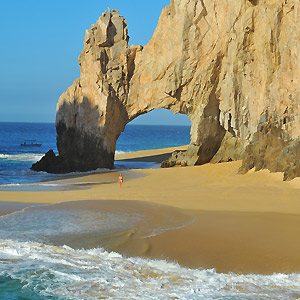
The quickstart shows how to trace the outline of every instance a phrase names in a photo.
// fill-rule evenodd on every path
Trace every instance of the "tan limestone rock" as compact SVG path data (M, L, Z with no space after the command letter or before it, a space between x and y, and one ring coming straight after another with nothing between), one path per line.
M300 2L293 0L171 0L169 5L163 9L156 29L152 38L146 46L129 46L126 21L116 10L105 12L100 18L86 33L83 50L79 59L81 74L79 79L60 97L57 107L57 119L58 147L61 159L66 162L70 169L80 170L101 167L113 167L113 163L116 141L126 124L138 116L157 108L166 108L176 113L184 113L191 118L191 143L184 157L184 164L192 165L209 162L214 156L214 161L224 161L244 157L254 143L261 144L265 137L262 131L273 137L273 124L282 134L273 139L279 139L282 143L276 151L271 151L275 144L265 145L270 151L256 151L252 154L256 163L273 152L273 161L280 157L289 155L284 150L285 142L289 143L289 151L298 146L297 142L300 126L299 110L300 84ZM287 172L283 167L273 168L269 158L261 166L274 170ZM244 163L244 171L250 168L253 163ZM291 177L300 175L295 168Z

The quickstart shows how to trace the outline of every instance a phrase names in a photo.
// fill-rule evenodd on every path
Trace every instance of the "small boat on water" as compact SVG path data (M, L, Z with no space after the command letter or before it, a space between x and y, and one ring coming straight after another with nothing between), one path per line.
M22 148L23 147L40 147L43 145L39 143L34 142L36 141L34 140L26 140L28 141L23 141L25 142L20 144Z

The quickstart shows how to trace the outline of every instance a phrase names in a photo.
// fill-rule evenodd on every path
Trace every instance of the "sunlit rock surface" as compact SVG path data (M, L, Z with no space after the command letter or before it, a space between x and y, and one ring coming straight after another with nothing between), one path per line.
M85 35L84 48L79 58L81 75L58 100L56 123L59 164L64 164L66 171L82 171L105 167L113 168L116 142L125 125L136 117L157 108L166 108L176 113L184 113L191 118L191 142L186 153L178 156L183 165L203 164L212 160L217 162L243 159L242 173L253 167L285 172L285 178L290 179L300 175L298 154L300 127L299 121L300 71L300 2L295 0L199 0L173 0L162 12L156 29L152 38L146 46L128 46L127 22L116 10L105 12Z

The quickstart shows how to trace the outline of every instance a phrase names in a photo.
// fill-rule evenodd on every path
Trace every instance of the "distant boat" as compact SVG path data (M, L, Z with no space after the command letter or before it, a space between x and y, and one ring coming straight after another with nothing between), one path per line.
M35 140L26 140L28 141L23 141L25 142L21 144L21 147L41 147L42 145L43 144L36 143Z

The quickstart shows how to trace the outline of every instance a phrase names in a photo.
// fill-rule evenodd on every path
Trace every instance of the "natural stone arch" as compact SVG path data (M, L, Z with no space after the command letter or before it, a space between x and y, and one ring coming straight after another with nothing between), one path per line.
M99 168L113 168L116 143L119 136L129 122L138 116L157 108L165 108L176 113L186 114L191 120L191 143L187 152L187 164L191 165L205 163L209 161L219 148L225 132L219 123L219 110L216 89L221 63L221 57L206 64L208 78L212 83L208 89L203 89L207 83L197 71L198 60L195 53L202 43L201 39L193 46L186 30L186 21L191 25L196 16L194 11L186 12L186 7L180 5L179 11L175 11L174 2L163 10L157 29L151 40L145 47L132 45L128 46L127 24L125 19L116 10L105 12L99 19L86 33L84 43L84 48L79 58L81 75L66 92L61 95L57 105L56 121L57 133L57 145L59 153L58 172L83 171ZM174 35L171 45L169 39L164 40L164 31ZM188 46L194 54L187 57L186 53L181 51ZM166 23L164 19L171 17L175 20ZM51 158L51 164L55 166L55 160L52 153ZM205 8L200 5L197 10L205 12ZM43 169L43 164L38 164L35 169ZM202 105L194 105L200 100ZM145 61L152 62L145 65Z
M112 168L116 141L126 124L135 117L154 108L162 107L189 115L192 124L191 139L186 158L189 165L200 164L210 161L223 161L243 158L243 172L254 167L286 172L284 177L290 179L300 175L299 134L300 65L299 60L300 45L297 41L300 34L300 2L292 0L256 1L234 0L171 0L169 5L163 9L158 25L151 40L145 47L133 45L129 47L126 21L116 10L105 12L100 18L86 33L83 50L79 58L81 76L58 100L56 121L59 158L52 151L33 169L57 172L80 171L102 167Z

